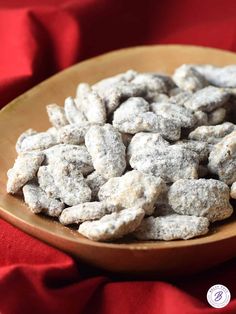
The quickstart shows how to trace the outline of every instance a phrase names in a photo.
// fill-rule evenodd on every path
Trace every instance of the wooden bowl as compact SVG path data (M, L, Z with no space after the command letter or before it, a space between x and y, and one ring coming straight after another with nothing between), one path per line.
M109 76L131 69L139 71L156 71L171 74L175 68L184 63L209 63L221 66L236 63L236 54L216 49L191 46L175 45L160 45L129 48L116 51L82 62L59 73L33 88L8 104L0 113L0 168L0 216L26 232L82 260L105 270L133 274L141 274L151 272L164 276L184 275L205 269L234 257L236 253L236 221L234 216L222 223L214 224L209 234L203 237L190 240L145 242L96 243L81 236L75 231L61 225L57 222L44 216L32 214L24 203L22 199L6 194L5 190L6 182L6 172L12 165L16 156L15 147L16 140L20 133L31 127L37 130L42 131L49 127L45 106L49 103L55 102L62 105L65 98L69 95L74 95L77 84L84 81L92 83Z

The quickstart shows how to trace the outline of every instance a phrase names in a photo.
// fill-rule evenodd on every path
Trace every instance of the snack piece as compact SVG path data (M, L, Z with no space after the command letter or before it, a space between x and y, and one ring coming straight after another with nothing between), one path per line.
M150 217L143 219L140 225L133 234L137 239L142 240L163 240L167 241L181 239L185 240L206 234L209 230L208 229L209 223L208 219L204 217L199 217L183 215L173 214L160 217Z
M146 214L152 214L154 210L154 205L162 191L165 189L165 184L161 178L157 178L153 176L145 174L136 170L128 172L121 177L112 178L107 181L100 189L98 195L100 201L106 201L108 205L117 206L118 208L141 207L144 209Z
M122 141L121 136L118 131L113 128L111 124L106 124L103 126L92 126L86 134L85 139L85 143L89 153L92 157L93 164L96 171L106 179L113 177L122 175L126 167L125 151L125 147Z
M71 163L61 162L56 165L54 169L53 174L55 184L59 191L59 196L62 201L69 206L73 206L82 203L91 201L91 191L86 182L83 176L75 165Z
M39 187L45 192L48 197L53 198L60 198L60 191L58 187L56 185L54 178L54 168L57 167L57 164L52 164L54 165L43 166L39 167L39 169L37 175Z
M171 96L169 100L172 103L182 106L184 106L185 102L190 99L191 99L191 98L193 94L191 92L187 91L181 91L183 92L179 92L176 94Z
M89 84L83 83L82 83L78 85L77 92L77 97L75 100L77 107L81 109L88 121L88 122L93 123L104 124L106 121L106 110L105 105L103 101L96 91L92 90Z
M208 124L211 125L215 125L223 123L226 117L227 112L225 108L219 108L209 113L208 118Z
M68 124L70 124L69 123L66 117L64 108L55 104L50 104L46 106L47 113L49 118L49 120L53 126L53 127L58 128L60 128Z
M236 87L236 66L234 65L230 65L223 67L218 67L211 65L194 65L194 68L205 77L206 80L213 85L221 87Z
M151 73L156 77L157 77L162 80L165 84L167 92L168 94L172 89L177 87L171 76L158 72L154 72L156 73Z
M224 183L217 180L209 179L199 179L197 180L179 180L174 183L170 188L168 194L169 203L173 210L178 213L184 215L200 216L208 218L209 221L212 222L225 219L229 217L233 213L233 209L229 202L229 190L228 186Z
M13 194L14 194L19 191L19 189L29 181L35 177L36 173L38 170L44 159L44 154L39 152L34 152L32 153L23 153L18 156L14 163L13 168L9 169L7 175L8 175L7 188L7 192Z
M168 119L172 121L181 127L189 128L194 126L196 123L196 119L194 115L193 115L191 111L179 105L166 102L161 102L163 103L152 103L151 106L151 110L156 114Z
M131 141L128 147L127 152L128 158L132 157L131 156L136 154L136 152L141 151L144 155L146 151L146 154L148 157L151 149L151 152L155 147L159 148L164 147L166 147L170 145L168 141L167 141L158 133L139 132L133 136Z
M158 141L158 136L154 134L150 134L149 138L149 144L143 146L144 138L143 140L144 135L142 133L134 136L129 146L128 151L128 155L130 158L129 162L132 168L136 169L145 173L160 177L166 182L173 182L182 178L191 179L197 178L197 172L199 160L198 155L194 152L179 145L167 145L159 139ZM148 137L145 135L146 139Z
M208 117L207 113L206 113L202 111L196 111L193 113L196 121L196 123L194 127L196 128L196 127L204 125L208 125Z
M77 145L84 143L85 139L85 135L88 130L90 126L89 125L81 126L80 126L76 124L71 124L60 128L58 131L58 136L60 143L70 144Z
M173 79L177 86L184 90L190 91L191 92L195 92L207 86L208 84L204 77L193 67L190 65L184 64L177 68L174 73L173 78Z
M122 102L131 97L142 96L146 93L145 92L143 85L133 84L129 82L127 82L123 81L118 84L114 84L109 88L103 90L99 89L98 92L99 95L103 100L105 104L106 108L108 114L110 114L116 110L116 109Z
M59 141L56 134L50 131L48 132L41 132L26 136L21 140L20 148L18 150L21 152L28 152L36 150L43 150L55 145L56 145L60 142Z
M131 115L125 116L121 119L114 118L113 122L113 126L121 132L133 134L146 131L149 132L157 132L161 134L165 138L171 140L178 140L181 134L181 130L180 126L173 121L162 117L163 116L158 116L152 112L146 112L135 115Z
M157 93L157 94L150 96L152 97L148 99L150 103L157 102L169 102L169 96L165 94L161 93ZM147 99L147 97L144 98Z
M64 209L59 219L61 223L65 225L72 224L78 224L85 221L96 220L101 218L105 215L111 213L111 208L107 207L105 202L85 202L85 203Z
M235 131L230 134L224 137L219 143L214 146L209 156L209 162L208 167L212 173L214 173L218 175L220 180L224 182L229 185L236 181L236 131Z
M121 83L126 82L131 82L133 78L137 75L137 72L133 70L128 70L128 71L103 79L99 81L95 84L92 87L92 89L96 91L100 94L106 93L105 92L105 91L115 86L117 86ZM78 91L78 87L76 93L77 96Z
M16 144L15 148L16 146L16 150L18 154L21 152L22 152L22 143L26 138L31 136L37 134L38 132L32 129L29 129L27 130L21 134L17 140Z
M77 107L75 102L73 98L71 97L67 97L65 100L64 108L66 117L70 124L77 124L81 126L86 125L88 122L83 112Z
M119 130L120 131L126 133L130 133L128 128L126 127L128 126L127 122L130 123L138 115L142 113L148 112L150 108L150 106L146 100L140 97L131 97L120 105L118 109L115 110L113 117L113 126Z
M225 91L219 88L211 86L208 86L198 91L192 95L192 97L187 100L184 104L185 107L193 111L201 110L202 111L206 112L210 112L222 106L228 100L230 95Z
M145 214L144 209L135 207L131 208L125 209L117 213L113 213L108 215L106 215L99 220L95 221L89 221L85 222L80 225L78 230L81 234L90 239L96 241L105 241L117 239L123 237L123 236L132 232L139 226Z
M41 213L43 213L50 216L57 217L59 216L62 211L64 207L64 204L58 200L48 197L46 194L37 184L33 183L27 183L23 188L24 199L26 204L28 205L32 212L36 214Z
M140 73L136 75L132 81L132 84L134 84L141 87L139 89L143 90L144 97L149 100L151 100L161 93L167 93L167 87L164 80L160 78L160 76L153 73Z
M101 186L107 182L107 179L106 179L102 176L96 171L93 172L87 176L86 181L87 184L90 188L92 192L91 197L92 200L97 200L97 195L99 190Z
M198 127L193 131L189 134L189 139L194 140L196 140L206 142L210 144L215 144L219 142L227 135L233 132L236 128L236 127L233 123L229 122L226 122L219 125L211 126L200 126Z
M63 161L74 164L81 173L85 175L92 172L94 170L92 162L92 159L87 149L84 145L59 144L59 145L54 146L44 151L45 155L45 163L46 165L51 164L56 165L58 162Z
M149 103L143 98L141 97L130 97L129 99L122 103L119 107L114 113L113 119L113 123L116 124L123 120L125 117L130 116L134 116L140 113L143 113L149 111L150 107Z
M236 199L236 182L234 182L231 187L231 189L230 194L231 198Z
M180 140L175 143L175 145L180 145L184 148L188 149L194 152L198 155L200 163L201 162L206 161L208 158L210 151L212 147L207 142L190 140Z

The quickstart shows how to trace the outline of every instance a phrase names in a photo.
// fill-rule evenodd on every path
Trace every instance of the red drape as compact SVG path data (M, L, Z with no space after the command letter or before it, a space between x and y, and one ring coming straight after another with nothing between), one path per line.
M0 0L0 106L4 105L15 97L52 74L86 58L118 48L141 44L176 43L192 44L215 47L236 51L236 2L232 0L167 0L163 1L139 0L63 0ZM156 279L146 281L132 280L109 274L75 262L71 257L29 236L0 219L0 314L51 313L97 313L118 314L133 313L137 314L150 313L185 314L236 313L236 259L198 275L167 282ZM209 287L220 282L230 289L232 296L230 304L222 309L215 309L209 306L206 300L206 293Z

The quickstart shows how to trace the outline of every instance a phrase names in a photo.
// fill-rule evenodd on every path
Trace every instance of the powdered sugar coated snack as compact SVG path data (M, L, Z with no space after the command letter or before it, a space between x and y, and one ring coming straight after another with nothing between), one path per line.
M130 208L122 210L120 212L107 215L103 216L100 220L92 221L85 222L81 224L79 228L79 232L87 237L92 240L99 241L104 241L116 239L120 238L127 234L132 233L140 224L145 214L144 210L141 208L137 208L133 207L135 208Z
M209 222L207 218L203 217L190 216L184 215L173 214L160 217L149 217L144 219L141 224L137 229L134 234L137 239L142 240L166 240L166 241L178 239L189 239L198 236L206 234L208 231Z
M217 180L211 179L200 179L196 180L180 180L175 182L170 188L168 194L169 203L175 212L186 215L200 216L208 218L209 221L213 222L218 220L222 220L227 218L231 215L233 211L232 207L229 202L229 190L228 186L224 183Z
M229 197L236 199L236 125L234 120L236 116L236 65L230 65L222 68L210 65L184 64L176 69L172 76L159 73L141 73L131 70L104 79L91 85L81 81L77 86L76 95L66 97L63 107L53 102L45 107L52 127L45 131L27 130L20 135L16 142L16 151L18 155L12 168L8 171L7 192L24 196L24 200L33 214L52 216L67 228L75 226L80 234L94 241L115 241L129 234L126 239L168 241L180 239L188 239L207 234L213 222L231 217L233 210Z

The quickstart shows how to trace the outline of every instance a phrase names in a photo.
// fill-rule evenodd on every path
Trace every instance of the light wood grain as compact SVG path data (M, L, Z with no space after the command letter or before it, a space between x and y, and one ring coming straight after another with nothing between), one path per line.
M165 276L180 275L195 272L210 267L226 260L236 255L236 221L234 217L222 223L215 224L208 235L200 238L184 241L124 243L96 243L82 237L78 233L67 228L52 220L42 216L32 214L21 199L6 194L5 190L7 169L11 167L16 156L15 143L18 135L28 128L33 128L40 131L49 127L45 106L50 103L63 104L64 98L75 93L76 84L83 81L93 83L101 79L129 69L140 71L156 71L171 74L176 67L184 63L208 63L219 65L236 64L236 54L220 50L193 46L166 45L164 46L148 46L125 49L103 55L78 64L48 79L9 103L0 113L0 203L0 216L26 232L87 262L107 270L119 272L137 274L151 272Z

